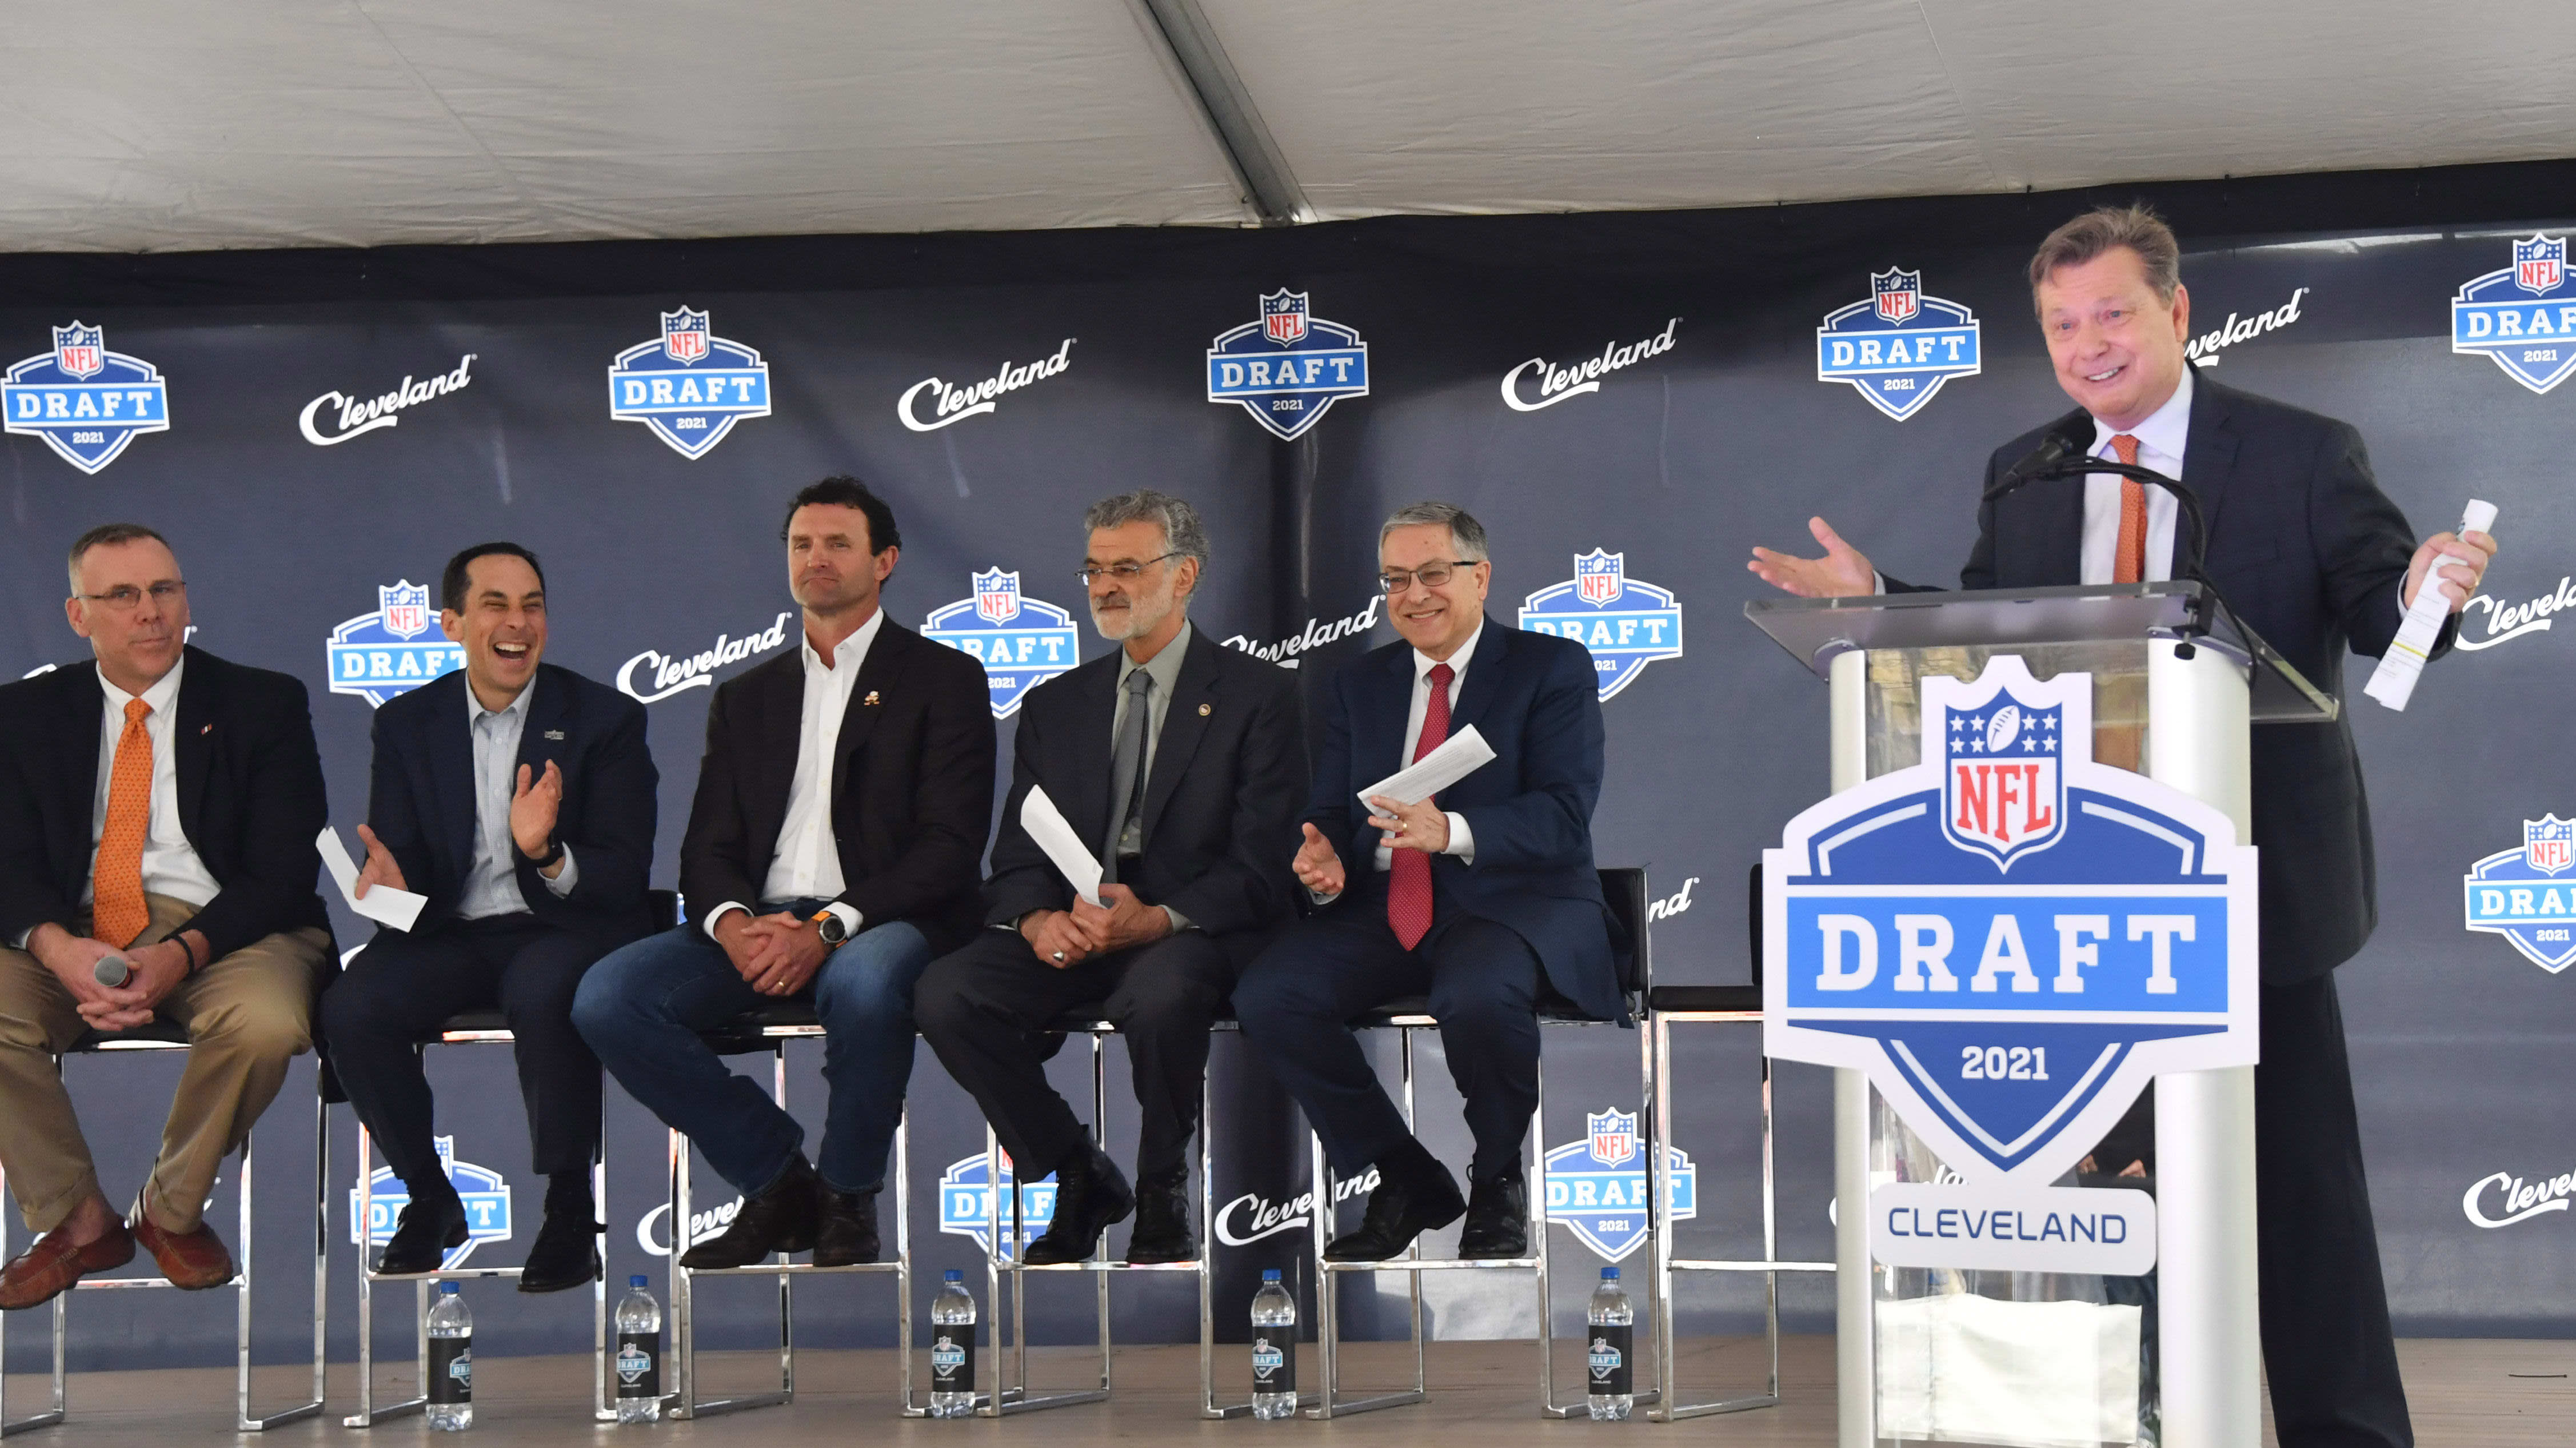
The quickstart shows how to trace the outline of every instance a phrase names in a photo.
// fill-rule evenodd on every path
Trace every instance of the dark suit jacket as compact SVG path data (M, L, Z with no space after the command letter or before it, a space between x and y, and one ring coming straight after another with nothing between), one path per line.
M1497 756L1433 801L1465 818L1475 840L1474 865L1447 854L1432 857L1435 886L1460 907L1514 929L1536 951L1556 992L1598 1019L1624 1019L1606 903L1598 881L1589 827L1605 771L1605 731L1593 658L1579 642L1503 626L1488 615L1451 715L1452 734L1473 725ZM1383 900L1383 888L1369 881L1380 834L1365 824L1372 812L1357 799L1357 789L1400 770L1413 681L1413 648L1400 641L1372 651L1339 671L1331 681L1324 738L1306 815L1339 853L1351 885L1344 899Z
M651 929L645 898L657 819L657 772L648 749L645 710L639 702L561 667L540 664L516 756L536 780L553 761L564 784L555 837L575 855L576 884L559 899L530 861L518 855L516 873L521 899L545 923L600 938L604 949L641 937ZM394 699L375 712L368 824L402 869L408 888L429 898L416 933L427 933L452 919L468 881L476 840L476 792L465 673L459 669Z
M304 684L292 676L241 666L189 646L176 707L175 764L180 826L220 890L185 927L202 931L217 958L277 932L330 923L315 886L319 864L315 840L326 819L325 789ZM72 929L89 876L104 697L94 665L81 662L0 688L0 852L0 940L9 940L43 922Z
M980 864L990 825L996 748L986 677L980 661L905 629L888 617L858 669L837 739L832 781L832 822L846 889L838 898L862 914L864 927L909 919L941 953L966 940L980 918ZM797 763L803 694L802 646L717 687L709 708L706 746L682 852L682 888L692 912L702 914L729 900L755 906L783 824Z
M1293 859L1308 779L1294 673L1214 643L1204 630L1193 629L1154 753L1143 804L1142 850L1134 871L1121 877L1146 904L1170 906L1218 941L1241 965L1293 914ZM1032 786L1043 786L1080 838L1095 844L1107 834L1112 784L1112 733L1121 651L1101 656L1030 691L1022 705L1015 743L1014 777L994 844L991 876L984 885L985 921L1007 925L1032 909L1070 909L1072 888L1019 824L1019 808Z
M2404 579L2418 541L2398 507L2377 487L2358 431L2345 423L2234 389L2196 374L2181 481L2200 498L2209 528L2205 570L2243 621L2321 690L2341 698L2345 651L2379 657L2397 632ZM2311 979L2355 955L2372 931L2376 916L2373 850L2363 782L2348 721L2257 726L2251 735L2252 842L2260 848L2261 972L2269 985ZM2018 589L2079 584L2084 489L2072 481L2034 484L1980 509L1981 535L1960 579L1966 589ZM2054 430L2092 446L2094 424L2080 409L2004 445L1989 459L1988 486ZM1912 591L1891 578L1890 591Z

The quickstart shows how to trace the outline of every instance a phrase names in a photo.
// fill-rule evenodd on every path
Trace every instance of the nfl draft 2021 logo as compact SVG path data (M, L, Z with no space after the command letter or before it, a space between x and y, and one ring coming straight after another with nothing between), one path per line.
M167 430L166 384L152 364L105 348L103 328L75 322L52 330L54 349L9 365L0 387L0 413L7 433L38 436L60 457L86 474L96 474L112 463L138 434Z
M739 420L770 415L768 368L759 353L751 347L712 335L708 312L683 308L661 314L661 338L620 351L608 372L612 419L642 422L673 449L692 461L713 449Z
M1764 859L1766 1049L1772 1056L1860 1069L1946 1164L1968 1182L2043 1186L2077 1162L2118 1119L2153 1076L2253 1063L2257 1049L2256 856L2223 813L2170 787L2091 759L2091 676L2072 672L2041 683L2016 655L1996 655L1976 682L1926 676L1922 689L1922 762L1834 795L1796 816Z
M1637 1136L1637 1115L1616 1110L1587 1114L1587 1137L1546 1151L1546 1220L1564 1225L1595 1252L1609 1262L1620 1262L1646 1240L1650 1224L1651 1177L1644 1149ZM1666 1145L1670 1189L1667 1207L1672 1220L1684 1220L1696 1217L1696 1168L1680 1149Z
M380 609L345 621L332 630L325 647L331 692L362 696L374 707L465 664L463 647L433 630L438 618L428 587L401 581L391 587L379 586Z
M952 1163L939 1178L939 1229L942 1233L970 1237L988 1252L993 1250L994 1185L988 1155L979 1153ZM1053 1173L1038 1182L1017 1183L1008 1152L995 1148L1002 1161L1001 1180L1006 1189L1017 1189L1020 1213L1021 1241L1016 1244L1005 1241L999 1255L1007 1260L1051 1224L1057 1187ZM1010 1205L1007 1197L1000 1202L1003 1236L1010 1235Z
M983 663L988 680L992 713L997 720L1013 715L1028 690L1076 666L1078 633L1067 610L1021 594L1019 573L996 568L971 574L972 596L931 611L922 630L924 637L968 653Z
M2576 369L2576 279L2569 274L2566 239L2537 233L2529 239L2512 241L2512 265L2483 274L2463 285L2452 302L2454 353L2486 355L2517 382L2537 394L2545 394Z
M2576 960L2576 872L2576 822L2547 815L2523 822L2523 847L2494 854L2479 860L2463 880L2467 930L2501 935L2528 959L2554 975Z
M1294 440L1321 419L1337 399L1368 394L1367 345L1352 328L1311 315L1308 293L1283 290L1260 297L1260 318L1220 334L1206 353L1209 402L1238 403L1259 423L1282 440Z
M1605 702L1631 683L1649 662L1683 656L1682 613L1671 591L1626 577L1623 554L1596 549L1574 557L1574 578L1527 594L1516 620L1522 629L1561 636L1583 643L1592 654L1598 676L1598 698Z
M1920 272L1892 268L1871 276L1873 296L1830 312L1817 331L1818 380L1849 383L1874 406L1895 420L1904 421L1932 399L1946 381L1980 372L1979 324L1968 307L1922 293Z
M437 1136L433 1143L444 1172L464 1203L468 1237L462 1245L449 1249L441 1265L443 1270L458 1268L479 1244L508 1240L511 1235L511 1189L500 1172L455 1158L453 1136ZM371 1172L363 1239L366 1245L383 1246L392 1240L402 1210L409 1203L408 1189L388 1167L378 1167ZM360 1242L361 1193L353 1186L348 1193L352 1243Z

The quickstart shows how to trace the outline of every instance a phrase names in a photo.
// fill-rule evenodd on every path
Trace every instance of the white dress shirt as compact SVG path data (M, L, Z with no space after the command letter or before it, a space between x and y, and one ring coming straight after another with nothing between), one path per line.
M799 636L803 669L803 699L797 759L786 812L761 891L766 902L835 897L845 889L831 817L831 790L837 740L854 681L885 618L882 607L838 646L828 667L807 637ZM854 937L862 927L864 917L849 905L835 901L827 907ZM730 910L750 910L746 902L726 901L707 914L704 926L712 939L716 922Z
M457 915L467 920L530 912L514 872L520 854L510 824L519 750L535 682L533 678L500 712L486 709L469 684L466 690L475 786L475 844ZM558 876L543 881L556 898L568 897L577 882L577 867L567 846Z
M1456 733L1454 711L1483 628L1481 621L1476 630L1447 660L1436 660L1416 649L1413 653L1414 679L1401 758L1407 765L1413 760L1426 717L1431 689L1430 672L1444 661L1452 669L1448 698L1452 716L1451 734ZM1472 866L1474 850L1472 832L1463 816L1456 811L1444 811L1448 827L1448 842L1441 853L1458 856ZM1382 873L1391 870L1393 846L1380 842L1372 853L1373 869ZM1309 891L1318 902L1338 897Z
M175 737L177 728L176 707L184 670L184 657L139 697L151 708L144 722L152 752L149 822L141 858L142 889L202 907L221 889L183 833L176 795ZM99 675L104 697L93 813L91 866L82 886L81 903L93 904L98 847L105 826L117 744L125 726L125 706L134 697L108 681L102 668Z
M2087 586L2114 582L2122 508L2122 476L2106 473L2086 475L2079 579ZM2194 378L2187 366L2170 398L2136 426L2124 431L2138 440L2137 464L2182 482ZM2152 484L2144 484L2147 520L2142 582L2171 579L2179 510L2174 494ZM2095 417L2095 441L2087 456L2105 460L2117 458L2110 439L2122 432Z

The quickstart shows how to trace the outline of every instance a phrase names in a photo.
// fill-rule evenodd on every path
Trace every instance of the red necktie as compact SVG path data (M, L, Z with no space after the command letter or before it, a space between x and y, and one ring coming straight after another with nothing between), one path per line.
M1387 908L1389 923L1401 945L1408 950L1415 948L1431 926L1434 914L1430 858L1422 851L1400 848L1392 850ZM1450 687L1455 672L1443 662L1429 671L1430 693L1413 759L1417 762L1446 741L1450 721Z
M2116 543L2112 583L2123 584L2144 581L2147 516L2145 485L2133 478L2123 477L2121 484L2121 519ZM2135 436L2123 433L2110 439L2116 458L2125 465L2136 466L2139 444Z

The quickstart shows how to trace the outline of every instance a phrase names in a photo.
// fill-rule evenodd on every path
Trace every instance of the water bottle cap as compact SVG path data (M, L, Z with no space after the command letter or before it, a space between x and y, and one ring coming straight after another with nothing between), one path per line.
M1282 1273L1280 1269L1274 1268L1264 1269L1263 1276L1264 1282L1277 1282L1282 1280Z
M1601 1278L1605 1281L1617 1281L1620 1277L1620 1271L1616 1266L1604 1267L1601 1271Z
M441 1283L441 1295L457 1295L460 1290L460 1285L452 1281Z
M944 1274L944 1280L951 1282L963 1282L963 1272L959 1269L947 1269Z
M641 1274L630 1275L630 1287L639 1289L646 1288L648 1281L647 1277Z

